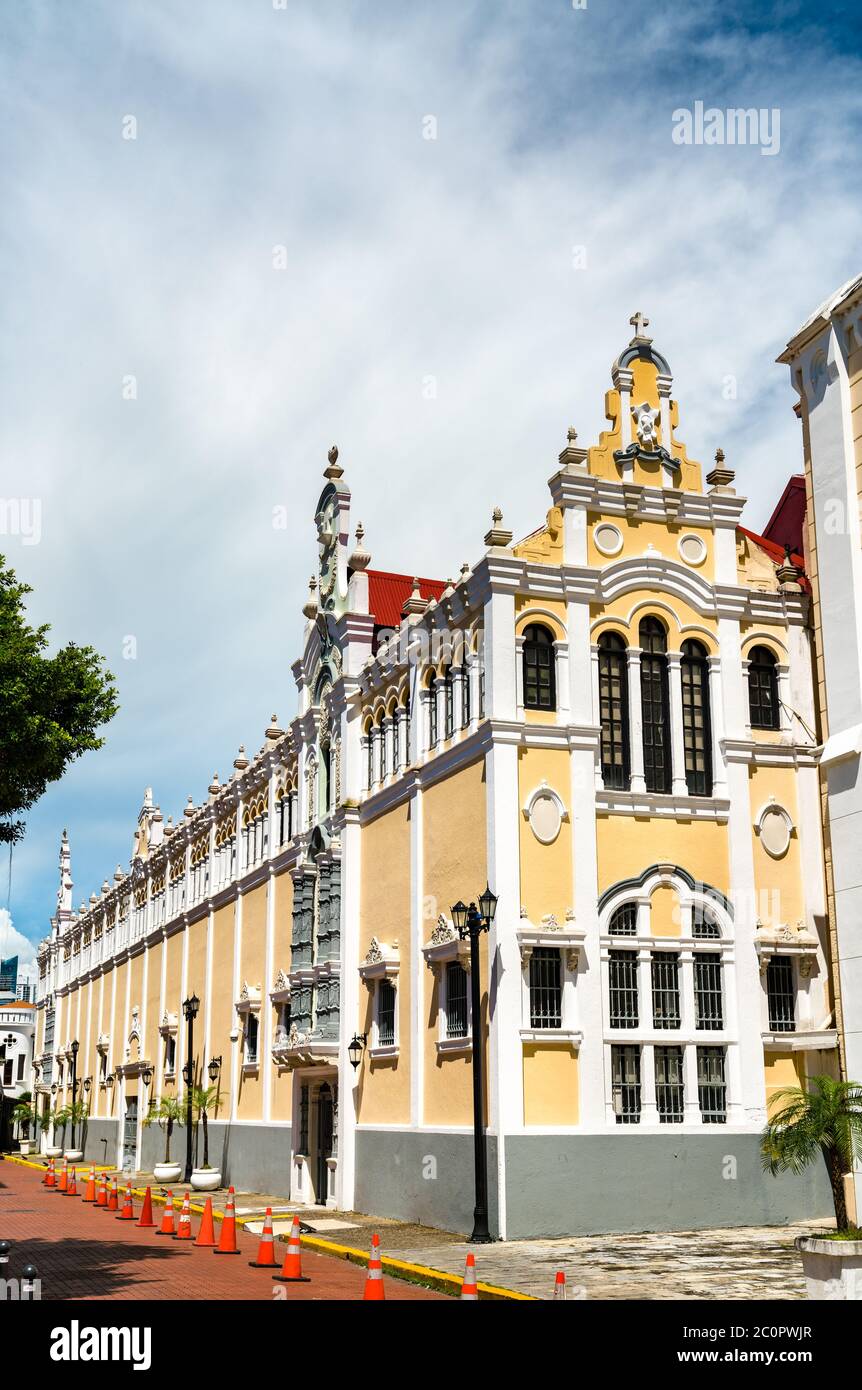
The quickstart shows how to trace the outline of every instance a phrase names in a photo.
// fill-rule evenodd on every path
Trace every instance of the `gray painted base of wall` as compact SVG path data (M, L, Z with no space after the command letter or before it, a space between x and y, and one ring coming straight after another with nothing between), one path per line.
M757 1134L715 1134L705 1135L519 1135L506 1137L507 1235L509 1239L784 1224L794 1220L831 1217L833 1210L825 1166L819 1162L802 1177L762 1173ZM472 1136L361 1130L357 1134L355 1207L368 1213L416 1221L467 1234L472 1226L473 1184ZM490 1226L497 1235L496 1142L489 1135Z
M473 1138L471 1134L358 1130L356 1136L356 1162L355 1207L359 1211L411 1221L455 1232L469 1232L473 1226L474 1180ZM493 1235L498 1233L496 1166L497 1145L495 1136L488 1136L489 1226Z
M234 1185L237 1189L288 1196L290 1187L291 1127L259 1124L233 1124L209 1121L209 1166L221 1169L223 1186ZM142 1129L139 1169L150 1172L164 1157L164 1133L157 1125ZM171 1159L184 1165L186 1156L186 1128L177 1126L172 1134ZM203 1164L203 1138L199 1129L197 1139L197 1149L193 1151L193 1164Z

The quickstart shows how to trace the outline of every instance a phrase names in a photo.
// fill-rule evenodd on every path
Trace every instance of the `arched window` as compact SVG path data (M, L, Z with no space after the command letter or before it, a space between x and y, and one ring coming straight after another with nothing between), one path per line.
M605 633L599 639L599 694L600 702L602 772L605 788L628 789L630 780L627 662L624 640L616 633Z
M367 726L365 735L367 764L366 772L367 780L367 787L369 791L373 788L375 779L374 776L374 750L373 725L369 722Z
M556 709L555 653L553 634L542 624L531 624L524 630L523 651L523 670L524 708L551 711Z
M382 782L387 775L387 764L386 733L384 723L384 715L382 711L378 717L375 736L378 743L378 758L379 780Z
M427 686L429 748L435 748L438 741L437 681L436 674L432 673Z
M454 687L452 671L451 667L446 667L443 676L445 694L444 709L445 713L444 734L445 739L451 739L454 734Z
M620 936L635 936L637 932L637 917L638 909L636 903L626 903L615 909L611 917L609 925L609 934Z
M748 675L750 722L752 728L769 729L778 729L780 725L778 686L775 656L767 647L757 646L750 651Z
M465 655L461 669L461 702L462 706L461 715L462 728L466 729L469 725L471 720L471 689L472 671L470 663Z
M671 768L666 631L658 619L649 616L641 621L639 631L641 654L641 692L645 789L654 792L669 792L671 788Z
M692 936L696 939L719 939L721 935L720 926L710 911L705 907L696 904L692 910Z
M688 640L682 645L681 674L683 724L686 781L689 794L693 796L709 796L712 791L711 734L709 691L709 670L706 650L699 642Z

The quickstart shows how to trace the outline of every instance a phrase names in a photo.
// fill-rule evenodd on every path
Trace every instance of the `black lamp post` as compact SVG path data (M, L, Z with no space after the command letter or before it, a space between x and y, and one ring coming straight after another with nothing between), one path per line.
M193 1036L194 1020L199 1010L200 1002L195 994L183 1002L183 1012L188 1025L187 1042L187 1059L182 1073L186 1084L186 1117L187 1135L186 1164L184 1182L190 1182L192 1171L192 1085L194 1073L193 1056Z
M77 1057L79 1049L79 1044L78 1040L74 1040L71 1044L72 1060L71 1064L72 1068L72 1102L71 1125L71 1149L75 1150L75 1111L77 1091Z
M208 1072L211 1082L215 1084L222 1065L222 1057L211 1058L208 1067Z
M468 907L461 900L451 908L452 920L461 940L469 939L470 948L474 1145L475 1201L473 1231L470 1238L471 1243L489 1243L493 1240L488 1225L487 1175L487 1142L484 1123L483 1043L481 1025L481 994L479 940L481 933L489 930L494 920L498 900L487 886L485 892L479 896L479 909L473 901Z

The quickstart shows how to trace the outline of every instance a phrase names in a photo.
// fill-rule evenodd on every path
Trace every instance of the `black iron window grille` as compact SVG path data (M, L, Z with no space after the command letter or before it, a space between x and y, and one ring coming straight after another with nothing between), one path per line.
M428 683L428 693L427 697L428 705L429 748L433 748L437 745L438 737L437 680L433 674Z
M793 968L791 958L784 956L774 956L769 960L766 973L769 1027L771 1032L791 1032L795 1030L795 994Z
M726 1124L726 1102L725 1049L721 1047L707 1046L697 1048L698 1097L702 1120L706 1124Z
M722 964L720 953L710 953L695 954L693 965L696 1028L704 1030L720 1030L724 1027L723 1018Z
M706 650L699 642L685 641L682 647L681 671L683 730L687 790L691 796L710 796L712 789L711 729L709 691L709 670Z
M542 624L532 624L525 628L523 646L523 670L524 706L528 709L552 711L556 709L555 654L553 634Z
M656 1102L660 1123L681 1123L684 1118L684 1092L683 1049L678 1046L657 1046L655 1050L655 1068Z
M539 1029L557 1029L562 1027L562 992L560 951L555 948L536 948L530 957L529 972L531 1027Z
M611 1028L637 1028L639 1019L638 1000L638 960L636 952L612 950L609 954L609 1023Z
M396 992L390 980L379 980L378 989L378 1000L377 1023L378 1045L383 1046L393 1046L395 1042L395 1008Z
M613 632L601 636L599 640L599 685L602 775L605 787L612 789L628 789L630 781L628 685L626 648L622 638Z
M609 934L620 936L636 936L638 911L637 904L633 903L627 903L617 908L612 915L609 925Z
M748 679L750 724L753 728L768 729L778 729L780 725L780 706L779 701L776 656L767 648L759 646L752 649L749 656Z
M468 1031L467 982L467 974L460 962L448 962L446 968L446 1038L466 1038Z
M640 1049L632 1045L614 1045L611 1049L612 1079L612 1099L616 1124L636 1124L640 1122L641 1106L641 1082Z
M671 791L671 764L669 730L669 706L666 631L656 618L644 618L640 624L639 635L641 650L641 692L644 768L645 783L648 791L663 793Z
M679 981L679 957L676 953L662 952L654 952L651 961L651 974L653 1025L656 1029L679 1029L681 1023Z

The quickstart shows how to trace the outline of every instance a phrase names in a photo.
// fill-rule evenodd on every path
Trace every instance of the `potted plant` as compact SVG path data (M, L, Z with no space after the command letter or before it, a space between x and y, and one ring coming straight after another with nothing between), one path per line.
M775 1094L774 1101L777 1108L761 1139L763 1167L773 1174L784 1171L801 1173L822 1155L829 1176L837 1230L797 1238L795 1244L801 1255L809 1299L862 1300L862 1231L849 1222L844 1178L862 1152L862 1088L856 1082L842 1081L823 1075L811 1078L809 1086L787 1088Z
M12 1116L13 1122L18 1124L23 1132L19 1138L19 1152L26 1157L31 1151L31 1145L30 1129L32 1125L34 1139L39 1122L37 1112L23 1096L13 1109Z
M55 1104L45 1116L44 1127L51 1130L54 1142L45 1148L45 1157L55 1159L61 1157L63 1152L63 1146L56 1144L56 1135L58 1128L65 1132L65 1108Z
M64 1156L75 1162L79 1161L83 1158L86 1139L86 1132L88 1113L88 1107L86 1102L77 1100L66 1107L65 1122L72 1126L80 1129L81 1141L81 1147L64 1148ZM64 1141L65 1139L65 1123L64 1125Z
M208 1135L208 1108L218 1109L218 1087L214 1085L209 1087L195 1086L192 1090L192 1100L196 1126L201 1124L203 1135L203 1162L201 1166L193 1168L191 1176L191 1187L199 1191L213 1191L221 1186L222 1175L220 1170L211 1166L209 1162Z
M153 1174L157 1182L170 1183L178 1180L182 1171L181 1165L171 1161L170 1152L171 1139L174 1126L183 1124L184 1107L182 1102L175 1096L166 1095L161 1097L158 1103L152 1106L143 1120L143 1124L148 1127L154 1123L158 1124L165 1134L165 1154L164 1161L154 1165Z

